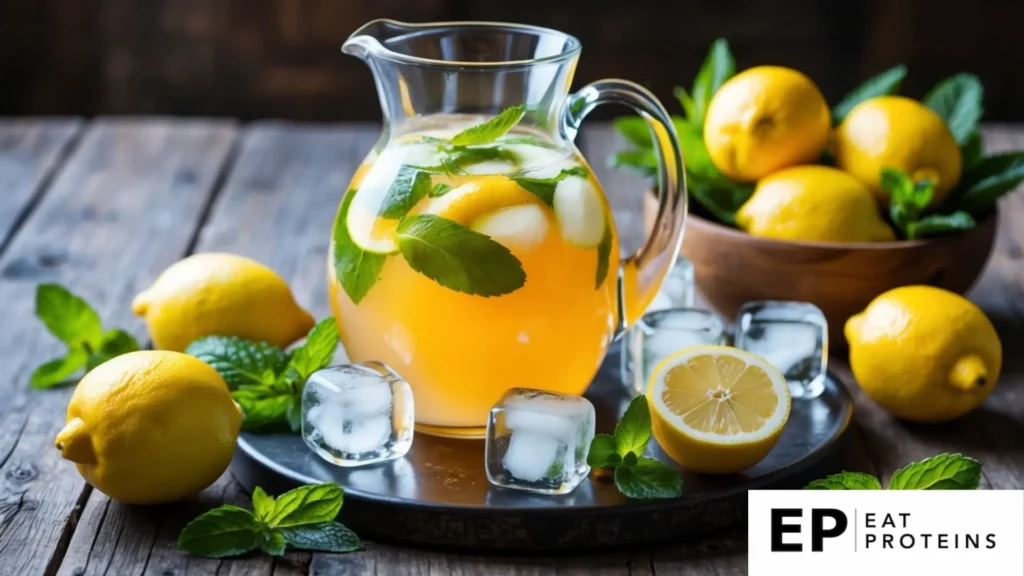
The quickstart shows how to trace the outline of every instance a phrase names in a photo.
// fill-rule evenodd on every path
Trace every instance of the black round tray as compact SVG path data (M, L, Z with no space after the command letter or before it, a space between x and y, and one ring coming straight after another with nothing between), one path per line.
M551 550L590 548L699 537L746 521L748 489L800 488L812 480L837 471L841 461L843 440L852 416L852 401L842 385L831 374L824 394L815 400L795 400L780 442L762 462L738 475L708 476L683 471L683 497L670 500L636 501L624 498L613 486L593 475L569 495L546 496L491 486L484 475L484 441L451 439L417 434L410 452L403 459L359 468L340 468L327 463L310 451L298 435L241 435L231 468L235 477L249 492L257 485L274 494L308 483L335 481L345 489L345 501L340 520L364 537L443 547L499 550ZM598 432L610 433L630 399L629 391L620 383L617 350L610 354L586 395L596 407ZM675 465L652 440L648 455Z

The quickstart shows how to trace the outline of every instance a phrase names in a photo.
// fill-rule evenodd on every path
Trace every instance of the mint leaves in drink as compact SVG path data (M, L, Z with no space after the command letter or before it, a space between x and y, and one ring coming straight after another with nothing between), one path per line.
M894 473L889 484L888 490L974 490L979 487L981 476L981 465L978 461L960 454L946 453L912 463ZM881 482L872 475L856 472L843 472L810 483L805 488L811 490L882 490Z
M524 176L510 176L511 179L522 188L533 194L546 204L549 208L553 208L553 201L556 187L559 182L570 176L577 176L583 178L590 177L586 168L582 166L576 166L571 168L561 170L557 175L547 178L540 178Z
M416 215L402 220L397 229L397 240L400 252L411 268L447 288L468 294L484 296L498 296L512 292L525 285L526 275L519 260L504 246L485 235L474 231L451 220L432 215Z
M301 426L301 396L306 381L313 373L329 364L337 347L339 336L333 318L327 318L317 323L309 332L304 343L290 354L267 343L248 341L237 337L213 336L204 337L190 344L185 351L211 366L224 378L232 392L232 397L243 409L243 430L254 432L281 430L299 431Z
M592 442L587 461L592 468L613 469L615 485L620 492L629 498L640 499L673 498L682 494L682 479L678 470L665 464L659 460L642 456L651 438L651 421L649 408L645 395L640 395L633 399L617 425L613 435L597 434Z
M368 251L359 246L352 238L348 228L348 214L357 191L349 189L344 198L335 221L332 238L334 251L333 263L336 276L343 289L352 301L357 304L363 299L378 279L386 259L386 255Z
M222 506L204 513L185 526L178 538L178 547L194 556L217 558L242 555L258 549L271 556L282 556L287 548L338 553L355 552L363 549L359 539L352 531L335 521L343 502L343 492L339 486L331 483L302 486L279 496L276 500L257 487L253 493L253 512L237 506Z
M496 116L480 124L465 129L451 138L450 145L458 147L483 145L492 143L505 134L521 121L525 113L525 106L518 105L507 108Z
M35 313L51 333L67 345L67 351L65 355L46 362L35 369L29 379L32 388L48 388L72 383L71 378L83 369L87 371L116 356L139 350L140 346L134 336L120 329L103 330L98 313L83 299L58 284L41 284L36 288Z

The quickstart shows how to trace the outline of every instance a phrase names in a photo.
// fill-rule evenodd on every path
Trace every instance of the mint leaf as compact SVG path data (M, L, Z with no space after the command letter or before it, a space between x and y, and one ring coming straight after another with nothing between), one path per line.
M91 355L88 360L87 366L87 370L91 370L95 367L117 356L140 350L139 344L135 337L129 333L119 329L112 329L107 331L103 334L99 351Z
M190 554L203 557L216 558L241 555L257 548L260 535L257 521L251 512L235 506L223 506L204 513L185 526L178 538L178 547Z
M981 465L978 461L960 454L950 454L946 453L910 464L894 473L889 485L889 490L974 490L979 486L981 475Z
M610 264L610 259L613 237L613 223L609 221L606 215L604 225L604 232L601 240L597 248L597 264L595 289L599 289L603 284L608 275Z
M736 73L736 62L730 51L728 43L724 38L718 38L712 45L706 58L696 76L692 91L693 113L689 118L690 122L697 128L702 129L708 106L713 96L722 85Z
M553 207L553 199L556 187L559 182L569 176L578 176L584 178L589 176L587 169L582 166L575 167L561 170L557 175L547 178L536 178L524 176L518 176L510 177L519 186L538 197L542 201L549 207Z
M386 258L385 255L368 252L359 247L352 239L347 228L347 215L355 194L355 190L350 190L343 199L333 230L334 265L337 278L342 287L353 303L358 304L366 295L378 279Z
M644 395L638 395L630 403L615 429L614 436L618 454L625 458L631 451L639 455L643 453L651 437L651 420L648 402Z
M290 429L291 427L288 417L288 412L294 401L296 394L292 391L264 385L243 387L232 392L232 398L241 406L243 415L242 429L246 431L255 432Z
M956 198L952 203L958 209L964 210L976 215L980 215L992 209L999 198L1017 188L1024 180L1024 151L1013 151L981 158L974 166L966 170L958 187Z
M970 214L964 211L958 211L951 214L938 214L930 215L919 220L907 223L906 229L907 238L912 240L930 236L934 236L959 231L969 230L976 227L976 222Z
M679 471L658 460L651 458L641 457L631 466L621 465L616 467L614 475L615 484L619 491L630 499L651 499L674 498L680 496L682 492L682 479Z
M592 442L587 457L587 464L593 468L612 468L621 463L621 457L618 452L615 440L612 436L605 434L596 434Z
M276 499L274 513L267 518L267 525L276 528L285 528L332 521L338 514L343 504L343 491L339 485L332 483L301 486L281 495Z
M624 116L616 118L613 122L614 129L618 132L630 143L636 147L641 148L653 148L654 142L647 121L638 116Z
M430 175L413 167L402 165L399 170L394 180L385 195L379 208L378 216L389 219L398 219L406 215L422 198L430 193L431 187Z
M451 190L452 188L451 186L445 183L438 183L434 185L429 194L432 197L438 197L442 196Z
M278 557L283 556L286 545L286 540L284 535L280 531L271 529L266 531L266 529L260 532L259 542L258 542L260 549L268 555Z
M72 347L84 347L89 351L99 349L102 339L102 331L100 319L96 311L85 301L59 284L41 284L36 288L35 313L53 335Z
M332 359L338 345L339 337L337 326L333 317L329 317L320 321L310 330L303 345L293 351L291 359L288 365L288 369L294 379L301 384L313 373L329 364Z
M808 484L805 489L810 490L881 490L882 488L878 479L872 475L856 472L845 472L829 476L823 479L816 480Z
M934 194L934 186L931 180L925 179L914 184L911 190L910 199L913 205L920 211L926 210L932 201Z
M38 389L52 388L59 385L75 383L69 378L87 365L89 354L80 348L71 348L64 357L54 359L43 364L35 369L30 378L30 387Z
M487 121L464 130L455 135L449 142L455 146L467 146L489 144L504 135L521 120L525 112L525 106L517 105L504 110L496 116Z
M683 87L677 86L673 88L673 93L683 109L687 119L692 123L696 115L695 103L691 97Z
M873 98L898 92L902 82L908 72L905 65L900 64L882 72L866 81L850 92L837 104L832 109L832 117L833 125L839 125L854 107L862 102Z
M260 385L265 383L265 376L268 371L275 375L281 372L289 362L289 355L284 351L265 342L252 342L233 336L207 336L190 343L185 352L201 360L215 369L225 381L231 391L246 386Z
M261 521L265 522L273 514L275 505L274 500L271 496L267 495L265 491L260 487L256 486L252 494L252 499L255 516Z
M525 284L526 276L520 262L506 247L486 236L450 220L433 215L417 215L402 220L397 229L397 239L399 250L411 268L447 288L468 294L486 296L497 296L513 292Z
M289 528L280 529L289 546L297 549L338 553L345 553L363 550L362 544L356 534L338 522L325 522Z
M971 74L961 73L942 80L925 95L922 102L942 117L960 145L964 144L976 129L983 112L982 100L983 96L983 88L979 79Z

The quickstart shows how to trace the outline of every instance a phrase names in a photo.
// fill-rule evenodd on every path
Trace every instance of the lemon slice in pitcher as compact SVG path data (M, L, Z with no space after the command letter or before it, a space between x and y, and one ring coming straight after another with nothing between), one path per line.
M652 411L652 432L665 452L684 467L699 472L719 474L735 473L754 465L765 457L778 442L790 411L791 401L787 383L782 374L764 359L741 350L725 346L698 346L684 349L664 359L655 369L650 378L647 395Z
M426 205L423 212L452 220L463 225L469 225L479 217L503 208L527 204L536 204L538 201L536 197L518 186L515 182L503 176L482 176L459 186L440 197L431 199Z
M398 252L398 247L396 237L396 231L399 221L394 219L388 219L377 217L354 203L349 208L346 220L349 234L353 242L365 251L380 254L392 254Z

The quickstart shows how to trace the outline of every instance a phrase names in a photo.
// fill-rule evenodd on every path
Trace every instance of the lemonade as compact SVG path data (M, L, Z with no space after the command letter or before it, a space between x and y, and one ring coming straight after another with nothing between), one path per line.
M383 361L408 381L414 390L418 428L429 433L457 436L480 435L491 406L510 388L524 387L579 394L589 386L618 323L617 280L619 248L611 214L602 192L585 161L573 147L555 143L546 134L523 127L502 129L500 138L481 138L470 128L507 121L504 113L492 119L464 115L432 116L429 124L408 124L382 148L371 152L354 176L336 217L329 259L329 298L347 352L354 361Z

